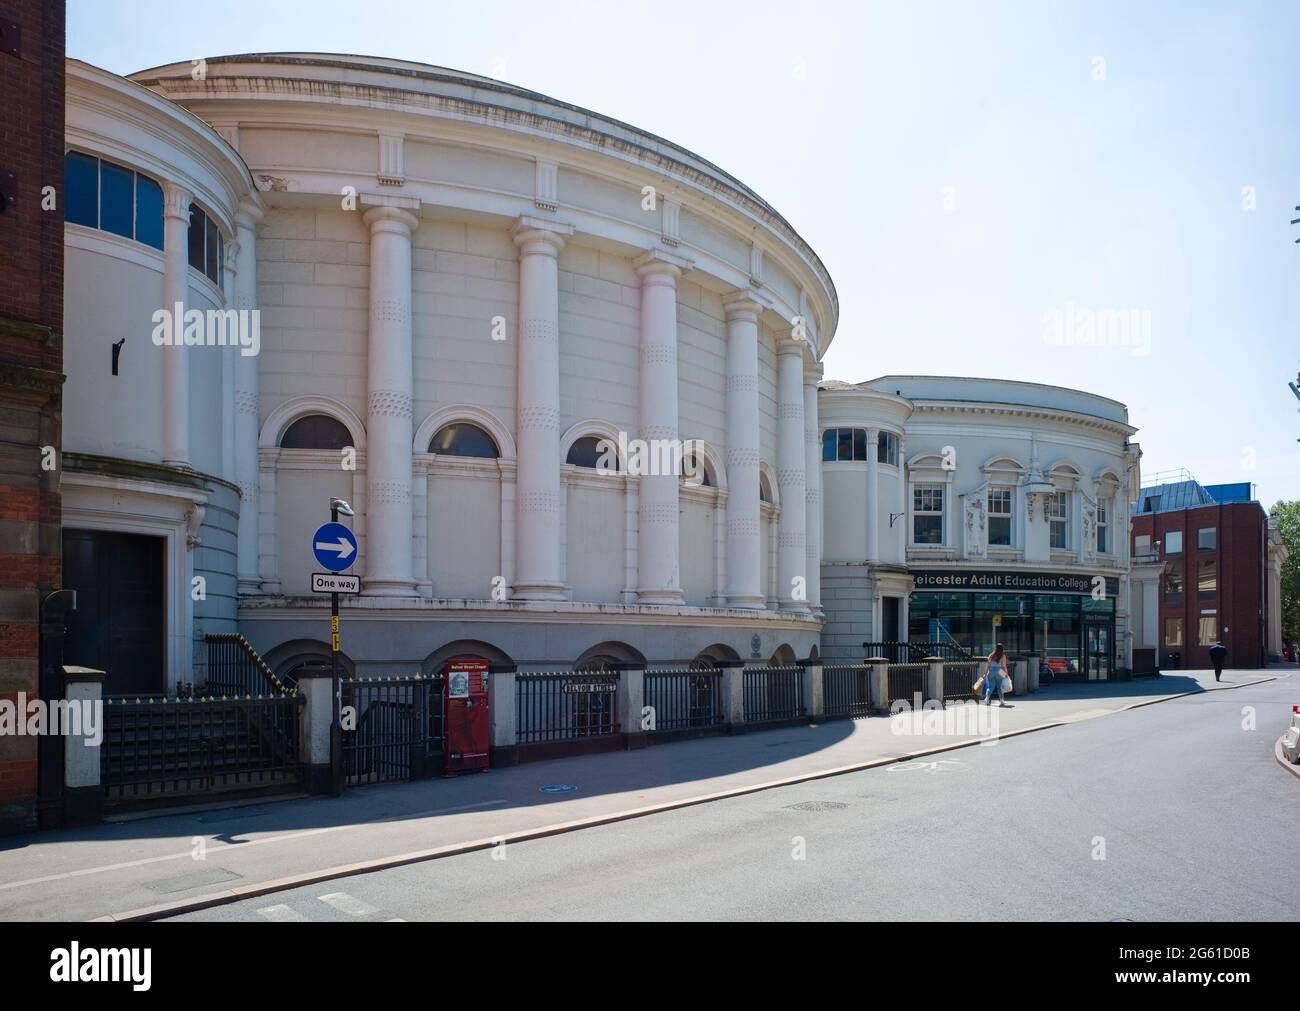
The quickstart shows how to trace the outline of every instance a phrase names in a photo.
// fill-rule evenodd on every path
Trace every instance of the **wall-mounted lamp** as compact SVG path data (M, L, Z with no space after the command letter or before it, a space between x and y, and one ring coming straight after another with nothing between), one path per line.
M112 343L111 367L112 375L115 376L119 375L119 364L121 351L125 342L125 338L121 338Z
M891 512L889 515L889 525L891 530L896 520L905 516L905 512L896 512L898 513Z

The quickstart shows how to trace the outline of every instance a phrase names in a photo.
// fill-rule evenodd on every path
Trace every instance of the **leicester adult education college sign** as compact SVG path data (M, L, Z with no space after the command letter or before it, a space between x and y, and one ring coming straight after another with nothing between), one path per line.
M915 591L950 591L1092 595L1094 575L1074 573L1042 573L1002 570L913 570ZM1118 594L1118 578L1105 576L1106 595L1111 598Z

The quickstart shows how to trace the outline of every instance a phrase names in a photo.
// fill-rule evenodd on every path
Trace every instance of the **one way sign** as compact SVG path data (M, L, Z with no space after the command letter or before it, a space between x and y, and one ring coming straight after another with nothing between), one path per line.
M357 543L352 531L342 524L332 522L324 524L316 530L312 538L312 545L315 558L321 566L333 572L340 572L350 567L356 559Z

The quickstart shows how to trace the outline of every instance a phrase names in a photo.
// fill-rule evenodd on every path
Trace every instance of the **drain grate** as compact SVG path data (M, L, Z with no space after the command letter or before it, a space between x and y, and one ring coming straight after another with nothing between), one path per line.
M848 807L846 803L832 801L812 800L786 806L786 809L808 812L825 812L842 810Z

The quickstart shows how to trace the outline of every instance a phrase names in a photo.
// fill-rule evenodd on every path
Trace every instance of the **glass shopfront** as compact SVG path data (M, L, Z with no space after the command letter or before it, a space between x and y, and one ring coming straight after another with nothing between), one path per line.
M987 656L999 640L1012 656L1036 652L1041 658L1041 672L1055 678L1070 680L1109 680L1114 668L1115 599L1110 592L1101 600L1079 593L991 592L950 592L919 590L910 595L909 642L955 642L976 656Z

